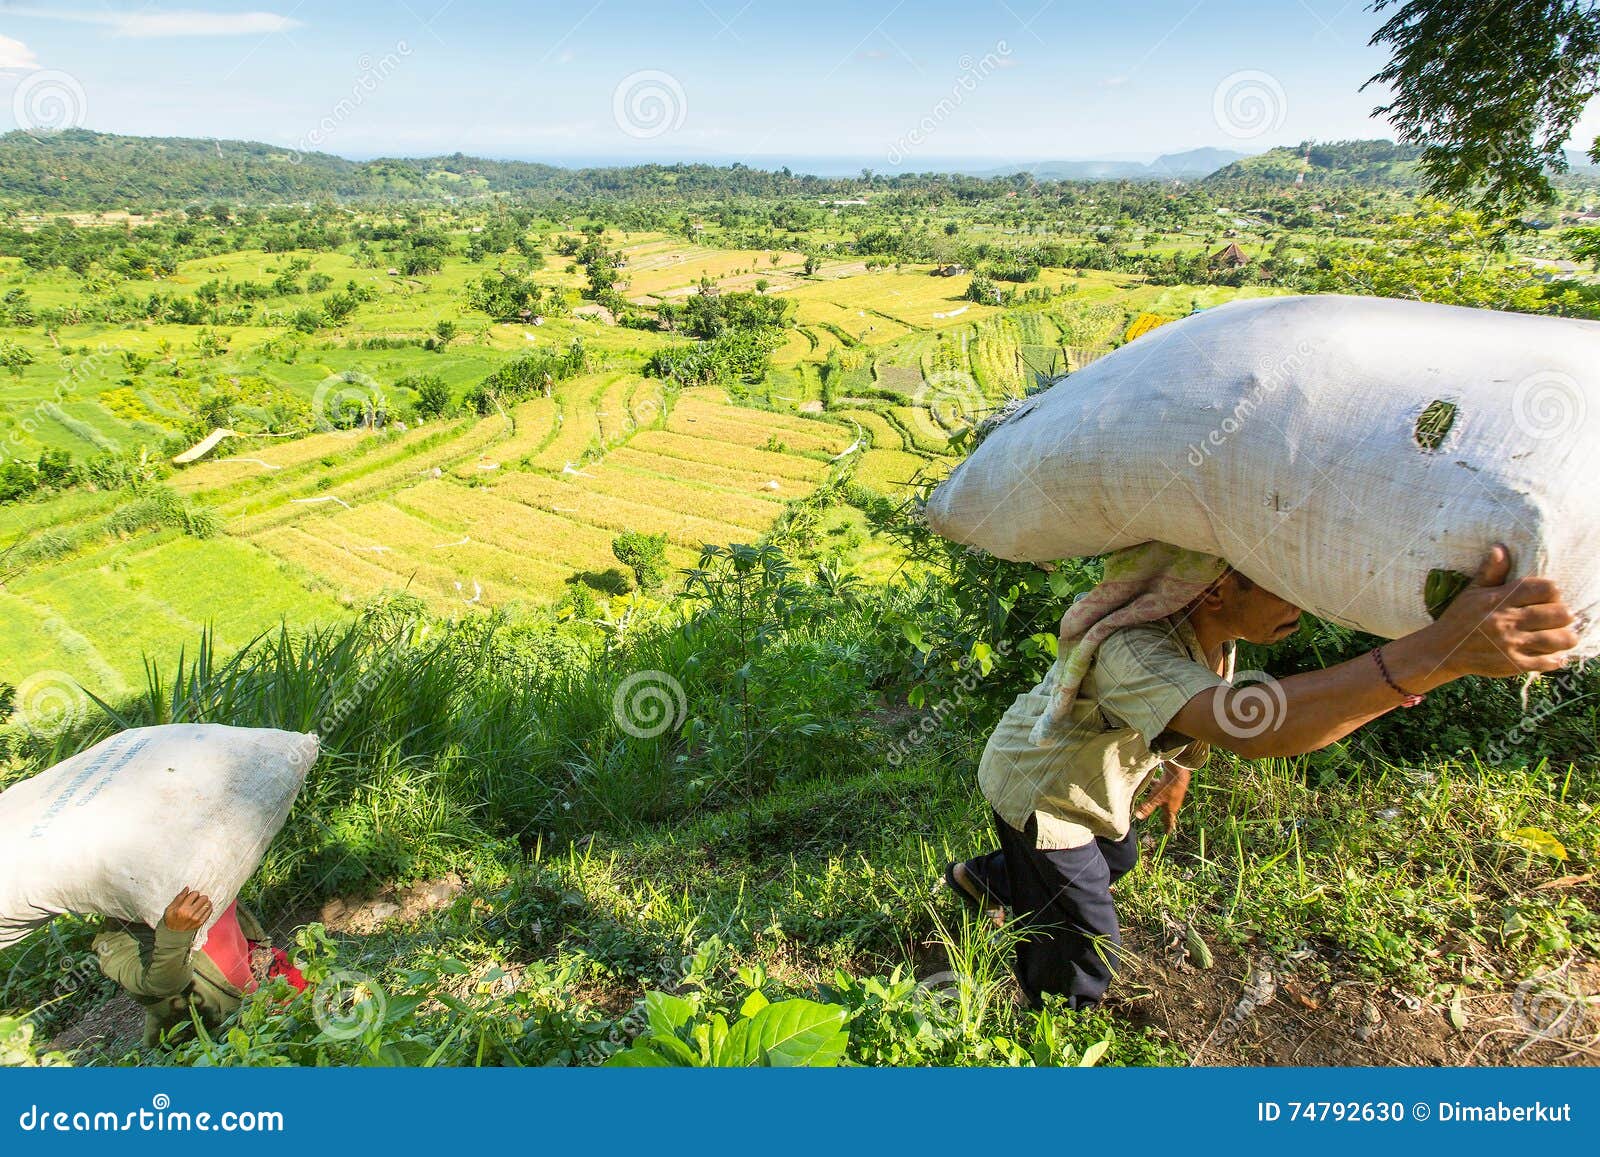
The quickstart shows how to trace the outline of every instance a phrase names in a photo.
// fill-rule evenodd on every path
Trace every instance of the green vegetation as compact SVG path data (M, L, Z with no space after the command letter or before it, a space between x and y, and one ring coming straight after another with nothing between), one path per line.
M1314 757L1251 764L1220 755L1199 779L1177 836L1146 842L1144 867L1118 887L1135 959L1123 1003L1091 1016L1016 1007L1004 939L931 890L945 861L988 841L972 768L997 712L1052 661L1059 606L1095 578L1089 562L1046 573L956 549L907 516L906 501L964 453L974 421L1163 322L1248 294L1357 291L1580 317L1600 316L1594 280L1557 262L1593 260L1595 185L1565 176L1534 215L1507 222L1418 197L1415 150L1373 141L1274 151L1188 185L912 175L835 180L701 166L571 171L460 158L362 163L210 142L146 142L74 132L0 144L6 212L0 230L0 783L15 782L123 724L198 719L319 731L326 753L246 898L296 941L320 997L264 991L223 1032L181 1045L182 1063L628 1064L813 1063L1149 1064L1312 1059L1289 1016L1216 1038L1246 974L1268 966L1342 1044L1321 1058L1370 1059L1336 1018L1403 994L1437 1032L1435 1059L1526 1059L1490 1027L1516 983L1584 961L1600 944L1592 870L1600 849L1593 677L1579 672L1531 688L1458 684ZM92 926L69 918L0 955L0 1051L149 1062L128 1043L73 1036L107 994L86 952ZM1285 674L1354 654L1366 641L1316 622L1253 667ZM446 896L356 925L349 913L410 891Z
M982 845L988 823L971 785L971 761L1015 680L977 644L984 608L951 602L945 577L844 592L820 573L806 580L776 553L739 548L708 554L689 604L637 598L585 623L488 618L450 628L423 620L416 600L385 599L347 626L273 636L226 658L209 646L152 670L147 687L56 738L12 728L13 777L124 724L196 719L320 730L326 752L247 898L267 913L295 912L413 880L462 879L446 904L355 937L304 931L299 940L314 979L332 974L349 1009L332 1026L313 1000L266 991L248 1003L235 1029L184 1047L179 1060L210 1063L785 1063L764 1044L775 1019L799 1027L807 1057L862 1063L1174 1063L1215 1044L1182 1016L1141 1016L1137 1003L1084 1017L1058 1008L1040 1018L1016 1008L1006 978L1006 943L928 890L942 862ZM1474 1001L1600 945L1592 888L1577 882L1600 852L1593 778L1564 769L1574 750L1593 750L1593 722L1563 700L1594 693L1591 678L1539 694L1562 709L1535 731L1522 730L1514 688L1473 686L1474 712L1450 714L1468 742L1497 761L1426 754L1432 724L1382 732L1301 760L1248 763L1218 755L1175 837L1146 846L1146 864L1118 890L1138 954L1128 983L1189 983L1160 959L1168 926L1187 927L1225 971L1264 959L1303 992L1401 990L1442 1009ZM54 1032L104 992L82 965L88 928L64 922L5 954L5 1002ZM1223 1055L1243 1060L1279 1057L1268 1030L1228 1040ZM1011 605L1021 615L1052 598L1044 584ZM908 700L925 703L931 729L895 706ZM1055 581L1067 593L1094 578L1087 570Z
M1446 0L1377 0L1373 9L1393 11L1371 42L1391 48L1391 62L1371 80L1389 87L1396 96L1383 109L1406 138L1422 146L1419 160L1430 193L1502 215L1553 199L1551 173L1567 172L1571 160L1564 148L1595 91L1595 78L1600 66L1600 9L1590 0L1564 0L1512 8L1496 3L1463 3ZM1594 141L1589 157L1600 164L1600 140Z

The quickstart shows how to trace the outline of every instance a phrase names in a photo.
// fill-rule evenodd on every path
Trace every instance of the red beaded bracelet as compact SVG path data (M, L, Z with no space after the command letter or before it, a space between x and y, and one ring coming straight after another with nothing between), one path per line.
M1408 708L1414 707L1423 701L1423 696L1409 692L1398 685L1391 676L1382 656L1381 646L1371 652L1382 677L1385 683L1403 698L1400 706Z

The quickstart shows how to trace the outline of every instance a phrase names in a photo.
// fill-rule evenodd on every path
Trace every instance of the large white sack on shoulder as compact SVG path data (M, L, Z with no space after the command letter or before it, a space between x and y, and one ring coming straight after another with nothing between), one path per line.
M1095 554L1153 539L1220 555L1256 582L1331 621L1394 638L1428 624L1424 585L1435 568L1471 575L1493 542L1510 546L1516 576L1540 573L1553 577L1582 621L1581 655L1600 653L1600 323L1374 298L1319 296L1240 300L1161 327L1023 402L930 496L926 514L935 532L1008 559L1040 562ZM1434 449L1417 441L1417 420L1435 400L1456 406L1453 424Z
M211 899L219 917L257 866L282 825L320 748L317 736L278 730L199 724L130 728L0 793L0 948L63 912L104 915L156 926L173 897L184 887L194 887Z

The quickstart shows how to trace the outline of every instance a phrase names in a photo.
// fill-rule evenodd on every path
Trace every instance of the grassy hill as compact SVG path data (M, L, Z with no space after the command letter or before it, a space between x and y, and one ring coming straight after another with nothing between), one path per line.
M1275 147L1263 153L1238 159L1216 170L1205 179L1208 184L1220 186L1257 182L1279 185L1300 183L1321 186L1376 186L1392 188L1415 188L1420 184L1416 163L1421 149L1384 140L1314 142L1292 147Z
M212 202L276 204L337 200L398 200L419 202L479 195L539 192L576 197L660 186L683 193L733 188L754 196L846 186L850 183L770 173L741 166L723 167L700 164L654 165L568 169L533 162L496 160L457 153L444 156L353 161L329 154L237 140L126 136L75 129L40 136L14 130L0 137L0 204L68 209L160 208Z

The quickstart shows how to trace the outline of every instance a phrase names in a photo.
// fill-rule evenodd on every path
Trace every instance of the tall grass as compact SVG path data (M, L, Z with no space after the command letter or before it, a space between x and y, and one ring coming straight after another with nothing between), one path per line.
M972 774L992 713L1015 689L1018 668L994 670L911 747L896 747L910 722L891 723L914 685L947 690L952 653L917 650L899 624L960 621L925 578L881 590L842 589L826 575L804 576L768 550L707 551L685 601L656 604L633 595L585 608L572 621L475 618L448 625L423 619L416 602L391 598L341 626L271 632L226 655L209 634L170 662L151 661L143 688L66 735L24 738L17 776L65 757L120 727L191 720L318 732L325 751L246 898L303 920L314 902L455 870L471 881L471 894L433 925L372 939L344 963L402 985L413 965L446 976L460 957L477 969L542 967L614 997L682 981L678 963L713 937L730 953L716 999L742 1000L737 968L761 966L773 992L821 993L852 1008L852 1057L900 1063L1078 1063L1109 1039L1105 1061L1170 1062L1177 1052L1097 1018L1027 1018L1011 1004L1005 940L928 902L944 861L981 850L991 834ZM1117 888L1128 926L1186 925L1219 947L1297 961L1295 967L1427 993L1490 970L1509 981L1549 962L1600 949L1593 889L1578 881L1600 849L1600 786L1563 766L1542 762L1411 761L1347 744L1306 759L1247 763L1219 754L1197 779L1178 834L1147 849L1141 869ZM57 974L93 977L85 924L66 922L0 957L0 1008L27 1009L58 998ZM641 674L665 689L666 726L641 728L621 691ZM601 1029L566 1009L558 1032L622 1039L624 1022ZM302 1033L257 1019L250 1031L302 1042ZM66 1009L100 991L87 985L52 1008ZM1556 840L1564 862L1534 832Z

